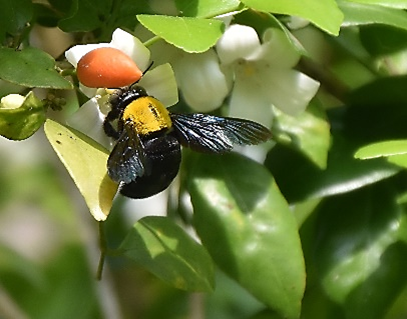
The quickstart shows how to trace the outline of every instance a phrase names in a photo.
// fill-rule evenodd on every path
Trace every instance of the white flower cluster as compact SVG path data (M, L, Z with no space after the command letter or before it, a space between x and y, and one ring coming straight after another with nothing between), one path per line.
M166 106L170 106L178 102L178 87L189 106L198 112L207 112L218 108L229 97L229 115L254 120L270 127L272 123L273 105L289 115L296 115L304 110L319 88L319 83L301 72L293 69L300 59L300 54L294 50L285 34L279 29L269 29L265 32L261 42L254 28L242 25L230 25L217 43L215 48L199 54L190 54L183 52L176 54L168 54L169 60L174 69L168 64L159 65L145 74L139 82L149 94L157 98ZM66 52L67 59L75 67L82 56L95 48L107 46L120 49L134 60L141 70L145 70L150 62L150 52L136 37L118 28L113 34L111 43L96 44L75 46ZM89 127L89 116L102 121L105 115L106 92L81 86L82 90L90 99L69 122L79 129ZM102 125L94 125L94 132L87 133L99 141L104 134L101 130Z

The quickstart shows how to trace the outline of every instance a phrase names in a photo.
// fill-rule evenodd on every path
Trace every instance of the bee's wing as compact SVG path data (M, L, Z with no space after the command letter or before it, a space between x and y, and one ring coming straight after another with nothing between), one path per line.
M173 124L175 133L181 144L194 150L204 152L208 152L221 153L229 151L233 148L233 144L248 145L258 144L271 138L271 132L267 128L260 124L252 121L234 118L226 118L203 114L196 113L190 114L184 114L170 113Z
M107 162L108 174L114 181L119 182L129 183L133 181L138 177L143 176L148 168L146 164L146 160L143 148L140 139L134 129L128 124L124 124L124 129L110 155Z

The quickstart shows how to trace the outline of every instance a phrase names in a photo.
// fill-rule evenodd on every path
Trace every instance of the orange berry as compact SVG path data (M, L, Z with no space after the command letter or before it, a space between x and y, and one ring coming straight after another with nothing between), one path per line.
M79 81L87 87L96 88L116 88L129 85L139 80L142 76L142 72L131 58L123 52L117 49L109 47L101 47L93 50L84 55L79 61L77 67L77 74Z

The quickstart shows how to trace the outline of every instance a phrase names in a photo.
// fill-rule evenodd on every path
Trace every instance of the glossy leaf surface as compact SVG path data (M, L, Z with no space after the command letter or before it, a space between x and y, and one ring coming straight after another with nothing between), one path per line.
M286 144L302 153L306 156L317 166L322 169L326 168L328 151L330 146L330 127L328 122L321 113L314 108L308 108L306 111L295 117L290 116L282 112L275 109L275 117L273 121L273 136L276 141Z
M333 301L342 306L347 318L382 318L386 310L392 303L407 281L405 270L407 263L407 247L400 242L400 234L405 232L405 219L402 209L396 204L396 193L389 183L384 182L376 185L367 187L351 193L330 198L318 209L317 236L317 244L315 248L315 256L318 273L321 279L324 290Z
M345 139L341 136L334 136L331 148L328 155L327 168L324 170L319 169L314 165L301 156L286 147L277 147L270 151L266 161L266 165L271 171L275 177L280 188L290 203L299 202L311 198L317 198L349 192L362 187L392 176L401 170L397 167L390 164L384 159L377 159L366 161L361 161L354 158L356 148L351 141Z
M304 263L295 220L271 175L260 165L248 159L235 154L228 154L221 156L197 156L191 167L191 177L190 191L194 212L194 223L199 236L212 257L222 270L238 282L261 301L287 318L295 318L299 316L305 281Z
M214 284L214 270L211 258L205 249L193 239L180 227L167 217L151 216L143 218L136 223L119 248L123 251L126 256L135 261L164 281L172 285L177 288L190 291L209 291L213 290Z

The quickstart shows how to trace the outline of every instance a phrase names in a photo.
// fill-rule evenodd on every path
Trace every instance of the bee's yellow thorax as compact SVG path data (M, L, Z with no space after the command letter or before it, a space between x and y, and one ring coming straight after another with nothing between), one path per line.
M122 120L126 122L130 121L139 135L147 135L151 133L165 129L171 128L172 122L169 113L166 108L161 102L154 98L150 96L147 96L138 98L130 103L125 109L122 116Z

